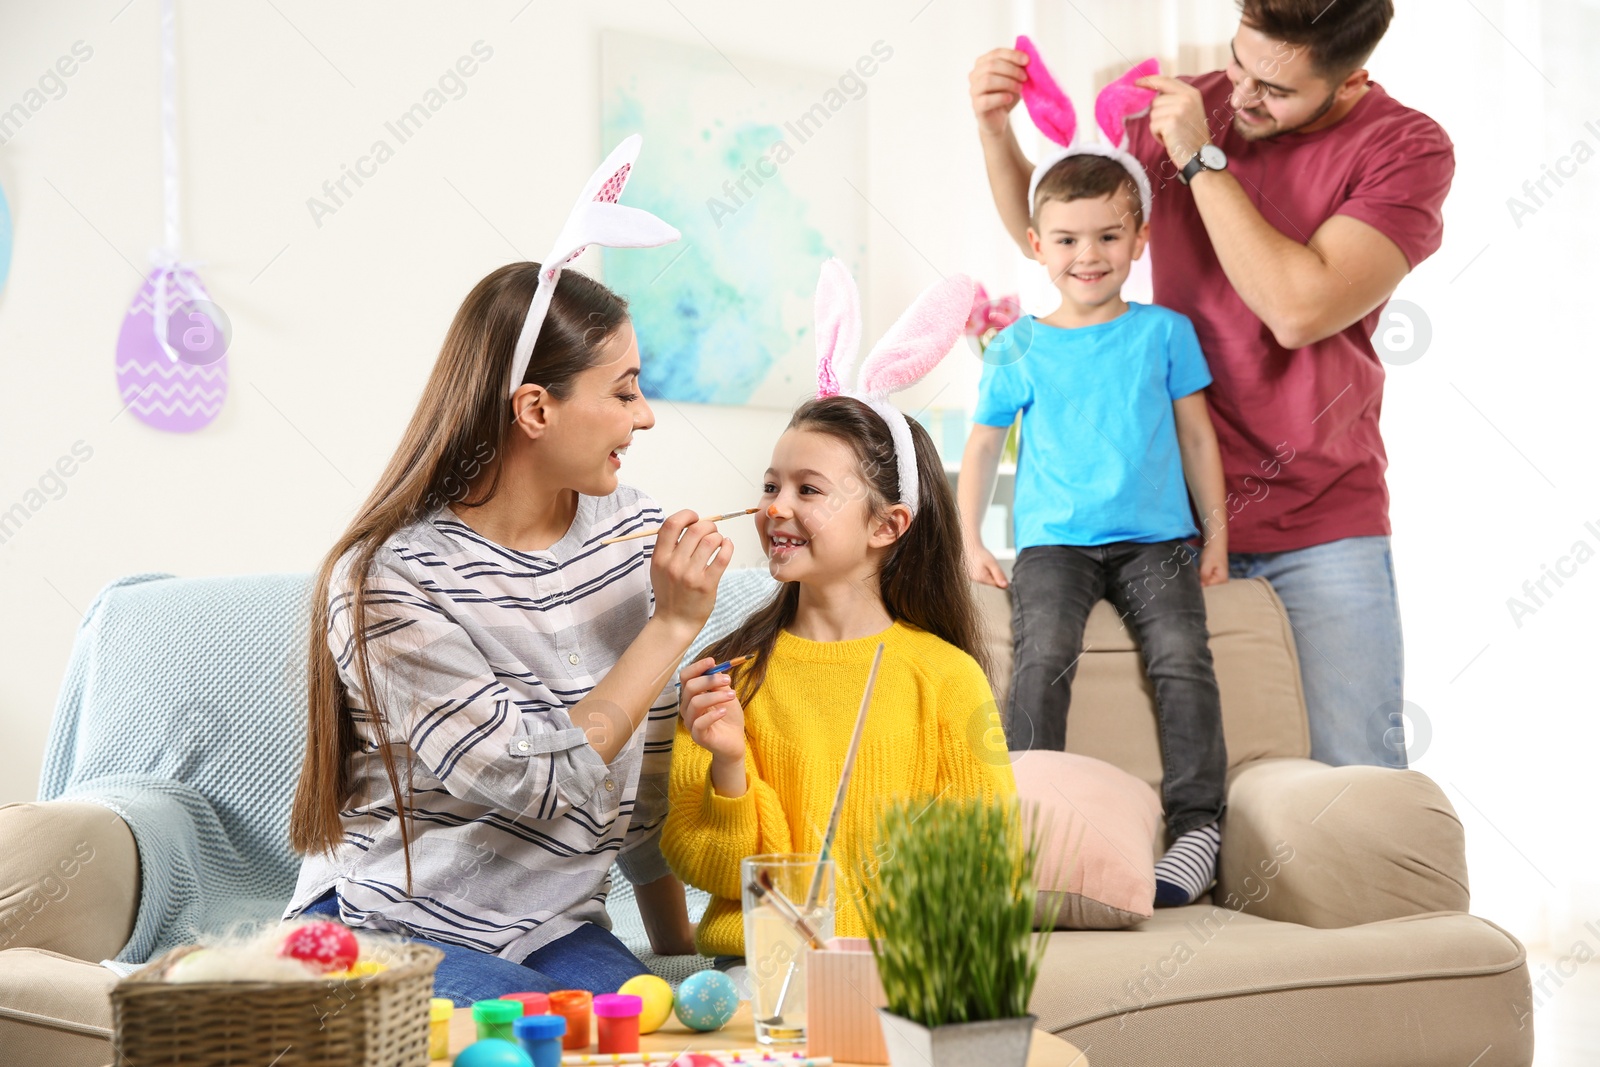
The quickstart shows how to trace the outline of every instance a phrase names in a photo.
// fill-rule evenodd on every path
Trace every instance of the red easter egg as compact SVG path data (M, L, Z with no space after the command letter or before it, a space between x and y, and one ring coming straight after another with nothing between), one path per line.
M325 972L347 970L355 963L359 955L359 945L353 932L340 923L329 921L315 921L296 928L285 938L278 955L299 960L312 965Z

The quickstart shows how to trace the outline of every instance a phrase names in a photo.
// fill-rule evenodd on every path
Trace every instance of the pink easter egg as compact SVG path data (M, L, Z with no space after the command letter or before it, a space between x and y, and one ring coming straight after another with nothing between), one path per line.
M296 928L285 938L278 955L300 960L324 971L340 971L349 969L359 957L359 946L355 936L348 928L339 923L330 921L315 921Z
M672 1061L670 1067L725 1067L724 1062L712 1056L701 1053L684 1053Z
M118 392L128 411L147 424L168 432L191 432L209 425L219 414L227 394L228 368L226 354L229 327L225 316L208 302L191 298L193 291L204 292L192 272L180 265L178 281L192 284L190 299L176 291L175 279L169 277L167 302L169 308L168 341L179 358L173 359L156 338L154 311L157 281L163 268L153 268L130 305L121 325L115 358Z

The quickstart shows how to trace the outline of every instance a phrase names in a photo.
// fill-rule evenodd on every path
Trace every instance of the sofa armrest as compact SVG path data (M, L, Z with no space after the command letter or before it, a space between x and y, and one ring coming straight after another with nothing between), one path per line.
M140 874L137 847L129 827L114 812L98 804L64 801L0 804L0 948L37 948L92 962L117 956L131 936L140 901Z
M1430 912L1468 910L1470 905L1462 824L1440 788L1422 773L1370 766L1333 767L1306 759L1266 759L1240 765L1230 777L1215 902L1265 918L1319 928L1338 928Z

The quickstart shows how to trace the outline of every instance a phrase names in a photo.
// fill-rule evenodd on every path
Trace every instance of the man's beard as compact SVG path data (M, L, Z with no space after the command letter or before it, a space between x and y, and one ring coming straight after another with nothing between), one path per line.
M1293 127L1284 127L1276 124L1269 126L1263 131L1261 127L1246 124L1236 117L1232 123L1234 131L1247 141L1263 140L1298 131L1314 123L1324 116L1334 105L1336 92L1331 92L1312 115Z

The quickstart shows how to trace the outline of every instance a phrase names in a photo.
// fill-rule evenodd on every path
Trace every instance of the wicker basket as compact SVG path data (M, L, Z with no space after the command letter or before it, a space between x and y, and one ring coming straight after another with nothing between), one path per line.
M397 942L386 970L367 977L296 982L168 983L162 980L172 963L196 949L196 945L176 949L117 983L111 993L115 1033L115 1067L362 1067L427 1067L429 1007L435 971L444 954L433 947Z

